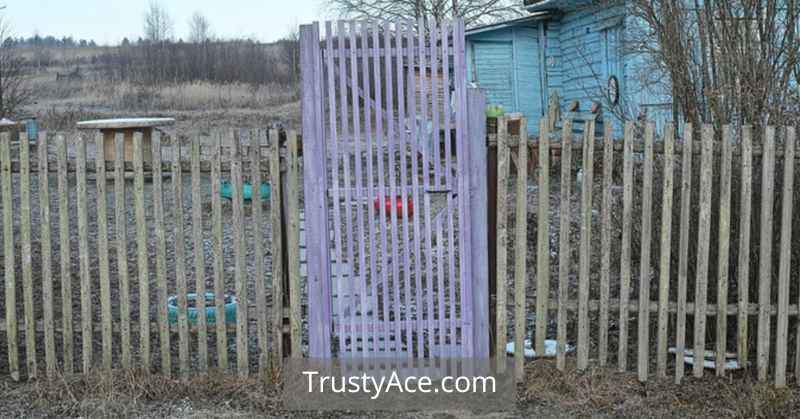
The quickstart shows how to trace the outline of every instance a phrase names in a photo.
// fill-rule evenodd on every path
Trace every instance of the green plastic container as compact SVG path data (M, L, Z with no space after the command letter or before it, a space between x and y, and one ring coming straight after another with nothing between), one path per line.
M236 320L237 302L235 297L231 295L225 295L224 300L225 320L227 324L235 324ZM188 307L187 312L189 325L197 325L198 312L196 303L198 298L196 293L188 293L187 296ZM215 298L214 293L210 292L206 294L206 311L207 325L211 326L216 324L216 315ZM170 324L177 324L178 318L178 305L177 296L171 296L168 300L168 320Z
M222 181L220 189L220 195L224 198L229 199L233 199L233 185L228 181ZM260 196L261 200L270 200L271 196L271 186L269 183L263 182L260 188ZM248 181L243 183L242 191L244 200L252 200L253 192L253 187Z
M486 117L492 118L496 118L501 117L505 114L505 111L502 105L489 104L486 108Z

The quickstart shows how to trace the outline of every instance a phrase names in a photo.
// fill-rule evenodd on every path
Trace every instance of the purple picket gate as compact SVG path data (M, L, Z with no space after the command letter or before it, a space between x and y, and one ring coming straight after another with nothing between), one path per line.
M323 38L318 23L301 26L301 52L304 170L309 312L309 356L317 358L338 357L397 357L420 358L489 357L486 195L485 99L479 91L467 88L463 20L437 22L421 20L377 23L349 21L325 22Z

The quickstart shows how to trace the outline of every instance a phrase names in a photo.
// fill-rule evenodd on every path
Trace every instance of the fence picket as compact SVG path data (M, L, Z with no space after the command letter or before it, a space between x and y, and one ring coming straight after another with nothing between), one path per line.
M187 294L188 296L185 254L184 207L180 141L177 137L172 140L172 179L171 177L173 200L174 234L175 268L175 277L178 312L177 320L179 347L179 370L181 378L186 378L189 371L189 338L188 307Z
M4 254L4 271L6 331L6 336L8 351L9 370L13 381L19 381L20 375L18 341L18 331L16 310L17 306L16 299L15 252L12 185L10 142L11 132L1 132L0 137L0 180L2 189Z
M456 251L455 244L455 223L453 214L455 205L452 194L448 194L446 199L448 209L447 220L448 264L447 269L450 274L448 281L447 299L450 303L449 308L449 316L450 356L455 357L457 353L456 340L457 336L455 294L456 272L455 255ZM445 115L444 138L444 151L447 161L451 161L453 155L452 132L451 93L448 88L443 90L443 115ZM444 21L442 27L442 67L446 69L450 68L450 40L456 37L452 34L457 25L448 26L448 22ZM453 190L453 174L449 162L445 171L445 187ZM506 160L505 177L505 193L508 194L509 158L509 150L506 148L505 155ZM501 350L505 352L505 345L507 338L507 317L504 320L505 327L502 335L497 335L503 337ZM450 71L443 71L443 86L450 86ZM507 288L507 272L503 270L503 288ZM508 203L506 200L506 222L507 222ZM507 307L504 303L503 310L507 314ZM505 238L508 234L506 228ZM508 254L505 249L503 254ZM413 93L413 89L408 89ZM409 94L413 97L414 93Z
M370 299L371 314L373 321L378 319L377 310L379 306L377 299L377 260L378 250L375 223L375 209L373 205L369 205L369 200L367 200L367 220L370 245L369 259ZM366 103L364 107L365 136L366 142L367 198L372 200L374 196L374 155L375 151L373 139L372 116L373 103ZM370 73L370 56L366 52L362 54L361 87L363 92L371 92ZM366 22L362 22L360 35L363 49L368 48L370 36L370 25ZM374 355L378 354L379 335L383 332L373 329L371 331L371 345L370 349ZM410 323L406 321L406 347L410 346L408 341L410 334ZM404 303L408 307L408 285L406 285L406 297ZM408 314L405 319L408 320Z
M624 184L623 189L623 204L622 227L620 273L620 301L618 357L618 371L625 371L627 367L628 329L629 312L628 307L630 296L631 266L631 236L633 179L633 161L634 125L631 121L625 123L624 136L623 175Z
M550 271L549 214L549 199L538 199L537 254L536 306L535 323L535 351L540 357L545 355L545 340L547 331L549 296ZM542 196L549 197L549 166L549 126L546 119L541 119L540 124L539 157L539 186L538 193ZM521 137L525 138L524 132L521 127Z
M42 132L39 136L37 147L39 152L38 165L40 222L42 281L42 293L45 351L46 374L49 379L55 375L56 367L55 344L54 329L52 256L49 182L48 151L48 133Z
M110 371L112 366L112 329L111 306L111 292L109 266L107 207L107 184L106 159L104 145L104 138L103 134L96 134L95 139L95 177L97 193L96 201L97 219L97 247L100 289L102 345L102 362L104 370Z
M134 183L134 197L136 228L137 254L137 265L139 289L139 299L140 353L140 360L143 369L146 373L150 371L151 365L150 327L149 280L149 260L147 244L147 231L144 190L143 149L143 134L136 131L133 135Z
M526 126L524 118L520 125L520 139L517 154L516 198L515 245L514 259L515 265L514 294L515 298L514 331L515 335L514 342L514 362L516 378L524 377L524 344L526 332L526 314L527 266L527 207L528 175L528 144L527 139L522 130Z
M759 381L766 381L769 363L771 300L772 268L772 246L774 187L775 145L775 128L770 126L765 129L765 135L763 141L761 205L761 216L759 256L759 285L758 306L757 377Z
M57 154L58 184L59 228L60 270L62 305L62 320L63 372L70 375L73 371L74 355L73 344L72 286L70 241L69 228L70 223L69 210L69 192L68 183L69 177L67 159L67 137L59 134L55 137L58 144ZM1 139L6 145L8 143ZM10 337L10 327L8 332Z
M153 164L152 176L153 180L153 189L152 196L155 225L154 229L156 254L155 258L156 266L156 281L158 293L158 306L157 310L160 342L161 372L167 376L171 376L170 330L168 316L168 288L166 272L166 237L163 198L163 190L162 155L162 138L160 132L153 132L152 137L152 161L158 164Z
M685 365L684 361L686 326L686 309L689 248L690 219L691 209L693 141L693 127L690 123L685 128L685 134L681 164L681 203L679 249L678 284L677 295L676 330L675 375L675 382L679 384L684 375Z
M225 371L228 367L227 338L227 322L225 310L225 297L223 239L222 218L222 207L220 191L221 181L221 169L223 134L217 132L213 149L213 161L211 167L212 228L214 262L213 266L214 288L217 365L220 370Z
M127 227L125 173L124 160L124 143L125 139L123 134L117 134L114 139L115 143L114 178L115 214L116 247L117 253L117 274L119 281L120 329L121 363L125 369L132 367L131 358L130 313L130 285L128 273L127 246Z
M667 346L668 322L668 312L669 298L672 232L673 190L674 174L673 158L674 150L674 125L669 123L664 132L663 180L661 226L660 237L659 292L657 346L657 377L666 377L667 359L668 350Z
M752 214L752 126L747 125L742 127L741 156L741 177L739 223L739 243L737 272L738 276L738 284L737 291L738 295L737 338L737 357L739 365L746 369L748 365L748 325L750 261L750 249Z
M92 365L93 340L92 317L91 286L89 267L88 232L87 180L86 169L86 143L87 139L85 134L80 134L77 145L77 165L76 184L79 249L79 261L81 288L81 316L82 328L81 332L82 344L83 373L88 373Z
M777 311L775 347L776 351L775 360L775 385L780 388L786 386L786 374L788 343L788 312L790 289L792 230L792 223L794 180L795 134L794 129L790 127L785 130L784 147L784 170L782 202L780 253L777 299ZM725 365L718 365L718 371ZM718 360L720 355L718 350ZM724 345L722 349L724 354Z
M700 361L705 353L705 341L707 317L706 313L709 265L710 234L713 164L713 140L714 136L713 127L708 124L704 124L701 133L701 139L702 151L701 155L699 208L698 225L697 259L695 301L694 330L694 358L699 361L693 363L693 373L695 377L703 377L704 362Z
M653 165L653 145L655 133L655 124L649 121L645 126L644 149L644 162L642 196L642 211L640 275L638 325L638 364L637 368L639 381L643 382L647 380L648 372L650 346L649 341L649 310L651 274L652 224Z
M298 135L296 131L291 130L287 132L288 153L287 166L288 184L287 205L289 216L288 233L288 253L290 264L287 268L290 281L289 295L290 309L291 357L298 358L303 357L302 348L302 321L301 290L300 285L301 281L300 264L300 224L299 217L300 213L298 196L297 194L300 175L299 168ZM276 165L275 170L279 172L279 156L278 133L274 133L275 141Z
M613 169L614 151L613 124L607 123L605 127L603 142L603 179L602 194L601 258L599 316L598 356L600 366L606 366L608 358L608 340L609 306L612 237L611 232L611 190L613 182Z
M716 339L716 354L715 363L716 375L723 376L725 371L727 338L727 311L729 271L730 262L729 258L730 244L731 191L732 185L731 175L732 169L732 156L733 142L732 127L726 124L723 128L720 173L719 213L718 242L717 318Z
M20 159L20 196L21 202L20 206L21 240L21 267L22 273L25 329L26 365L29 379L35 379L37 375L36 330L36 322L34 308L32 258L31 203L30 158L30 143L25 132L21 132L19 141Z
M560 202L559 251L558 293L557 328L557 368L563 371L566 365L566 346L568 317L567 306L569 295L570 249L570 240L571 220L570 211L571 205L572 159L571 155L572 147L572 119L565 119L562 129L561 178Z
M206 371L208 367L208 335L206 309L206 277L203 230L203 199L200 168L201 164L201 142L195 138L191 143L191 171L192 231L194 255L194 270L197 311L196 322L198 346L198 366L200 371Z
M498 117L497 122L497 152L498 156L497 189L497 210L496 276L497 280L496 289L496 307L495 356L499 359L503 359L506 355L508 313L507 308L507 282L508 256L507 252L508 240L508 191L510 172L509 164L510 156L510 148L507 128L508 120L504 117ZM447 297L452 298L452 292Z
M282 240L272 239L272 256L271 306L272 314L271 322L273 349L273 362L279 362L282 357L283 297L282 289L284 274L283 255L283 245ZM271 186L270 213L272 225L271 233L273 238L279 238L283 236L283 222L281 218L281 211L282 205L281 198L284 193L282 186L280 163L280 148L278 130L272 129L268 132L270 145L269 158L269 169ZM290 284L299 284L300 277L293 277L290 269L289 276ZM300 262L299 256L295 259L290 256L289 263L297 265L298 271ZM287 169L287 176L292 176L290 160ZM297 349L292 345L292 356L296 358ZM299 239L296 246L299 254ZM296 245L290 244L290 251ZM291 144L291 133L288 139ZM292 158L290 153L288 161Z
M578 356L578 369L583 370L588 367L589 349L589 318L588 311L590 271L591 260L592 220L593 163L594 159L595 129L595 120L590 120L585 127L583 143L583 183L581 187L581 211L579 277L578 324L578 340L577 344Z
M264 132L260 130L250 132L250 176L252 188L251 202L254 233L253 234L253 259L255 263L255 292L256 326L259 354L258 363L259 373L263 373L267 367L267 353L268 343L267 338L266 283L267 279L264 264L265 254L263 245L265 229L262 213L261 185L262 181L261 150L263 143ZM278 258L282 257L281 254L273 254Z
M233 141L231 149L231 175L233 215L233 239L235 295L237 299L236 314L236 341L237 369L239 377L246 377L248 373L248 343L247 339L248 321L248 307L247 286L244 268L246 250L244 239L246 232L244 224L244 201L243 192L241 139L239 131L235 130L233 134ZM257 193L252 196L257 198Z

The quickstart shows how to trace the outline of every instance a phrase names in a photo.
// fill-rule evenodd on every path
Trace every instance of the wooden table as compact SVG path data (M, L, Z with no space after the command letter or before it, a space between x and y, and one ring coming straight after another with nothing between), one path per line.
M124 160L127 162L133 162L133 137L134 133L138 132L142 133L142 144L143 160L146 162L152 162L152 150L151 141L153 129L160 127L173 125L175 121L173 118L121 118L117 119L109 119L82 121L76 124L78 129L93 129L100 130L103 135L103 141L106 160L110 161L116 158L115 138L117 134L123 134L124 138Z

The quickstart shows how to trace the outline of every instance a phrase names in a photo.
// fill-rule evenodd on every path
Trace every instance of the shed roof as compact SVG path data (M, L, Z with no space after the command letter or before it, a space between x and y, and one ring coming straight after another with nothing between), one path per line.
M523 3L527 11L533 13L545 11L568 11L589 5L594 1L592 0L524 0Z
M465 32L467 36L483 32L490 31L534 21L542 20L551 16L551 13L544 11L541 12L531 13L525 16L518 18L472 27Z

